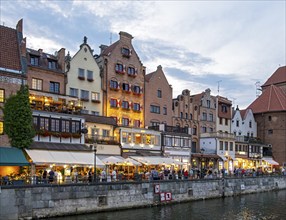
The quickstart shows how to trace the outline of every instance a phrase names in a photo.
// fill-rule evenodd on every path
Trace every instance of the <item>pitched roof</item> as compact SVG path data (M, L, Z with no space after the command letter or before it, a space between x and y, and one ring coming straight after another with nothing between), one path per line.
M105 55L108 56L109 54L110 53L114 50L119 43L119 40L109 46L105 49L103 51L101 55Z
M252 109L253 113L276 112L274 111L286 111L286 94L283 93L282 89L276 86L272 85L268 87L267 87L263 93L253 102L247 108Z
M156 72L151 72L153 73L150 73L146 75L145 76L145 81L149 82L151 78L152 78L155 73Z
M271 85L280 84L278 83L286 82L286 66L282 66L284 67L279 67L268 79L262 86L263 87Z
M240 110L240 114L242 119L245 119L246 115L247 109L243 109L245 110Z
M86 122L91 122L101 124L106 124L110 125L117 126L117 124L114 118L110 117L101 116L89 115L81 115L85 118Z
M20 54L18 40L17 35L17 31L14 29L0 25L0 67L3 68L20 71L22 69L21 67Z

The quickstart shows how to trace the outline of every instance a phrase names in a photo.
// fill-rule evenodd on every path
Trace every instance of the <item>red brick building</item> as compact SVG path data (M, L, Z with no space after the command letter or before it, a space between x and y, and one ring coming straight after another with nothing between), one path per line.
M286 94L285 90L286 80L286 66L277 69L262 87L262 93L248 108L252 109L255 118L257 123L257 137L261 139L265 143L272 147L273 157L280 165L285 165L286 161Z

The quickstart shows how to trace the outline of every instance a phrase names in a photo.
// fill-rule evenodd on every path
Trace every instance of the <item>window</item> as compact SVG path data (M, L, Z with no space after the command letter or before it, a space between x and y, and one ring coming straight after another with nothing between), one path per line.
M48 68L51 69L56 69L56 61L52 60L48 60Z
M203 112L202 119L202 120L206 121L207 119L207 113Z
M87 70L87 80L89 81L93 81L93 71Z
M91 95L91 100L94 101L100 101L100 93L94 92L92 92Z
M273 134L273 130L271 129L269 129L268 132L268 134Z
M128 75L132 76L136 76L136 71L134 67L128 67L128 70L127 71Z
M81 109L80 112L82 114L89 114L89 110L83 109Z
M249 128L252 128L252 121L249 121Z
M235 147L235 151L238 151L238 145L236 143Z
M40 128L42 129L49 130L49 118L40 118Z
M60 83L56 82L50 82L50 92L56 93L60 93Z
M3 124L4 126L3 121L0 121L0 135L3 135L4 134L4 130L3 127L4 127Z
M89 91L85 90L81 90L81 94L80 99L85 100L83 101L88 101L89 99Z
M78 71L78 78L81 79L85 79L85 70L81 68L79 68Z
M213 114L214 113L210 113L209 116L209 121L212 122L214 121Z
M230 142L230 151L233 151L233 142Z
M125 126L129 126L129 119L127 118L122 118L122 125Z
M157 96L158 98L162 98L162 91L161 90L157 90Z
M62 120L61 122L62 126L62 132L70 132L70 121L66 120Z
M188 113L185 113L185 118L188 119Z
M270 116L268 116L268 121L271 121L272 119L272 117Z
M5 93L3 89L0 89L0 103L3 103L5 100Z
M110 87L111 89L115 89L115 90L119 89L119 83L118 82L114 80L110 80Z
M124 73L124 68L123 64L117 63L115 67L115 71L118 73Z
M72 88L70 88L70 96L77 97L78 97L78 89Z
M71 124L71 132L74 133L78 133L80 130L80 122L76 121L72 121Z
M223 141L220 141L220 146L219 150L223 150Z
M204 125L202 128L202 133L206 133L207 129Z
M228 142L226 140L225 145L225 150L228 151Z
M236 120L236 127L239 127L239 120Z
M43 80L39 79L37 79L33 78L32 81L32 89L38 90L42 90Z
M102 136L105 137L109 137L110 135L110 130L103 129L102 132Z
M190 112L190 120L192 120L192 114Z
M211 126L209 129L210 134L211 133L213 132L213 128Z
M117 107L117 100L115 99L110 99L110 107Z
M222 124L223 118L219 118L219 124Z
M129 48L123 47L121 51L123 56L126 57L130 57L131 53L131 50L127 49Z
M229 119L225 118L225 125L228 125L228 120Z
M140 111L140 104L138 103L133 103L133 110L136 111Z
M58 119L51 119L51 131L58 132L60 131L60 120Z
M141 92L141 90L139 86L135 85L133 87L133 92L136 94L140 94Z
M97 111L91 111L91 114L94 115L99 116L99 112Z
M166 115L167 115L167 107L163 107L163 114Z
M247 137L251 136L250 135L250 132L247 132Z
M30 60L31 65L35 66L39 66L39 57L33 56L32 57L31 55Z
M193 127L192 132L193 135L197 135L197 128L195 127Z
M127 101L122 101L122 108L127 109L129 109L129 102Z
M134 120L134 127L138 127L139 129L141 122L140 124L140 120Z
M160 107L159 106L151 105L150 107L150 111L151 113L155 113L160 114Z
M210 108L210 104L211 104L210 100L205 101L207 102L207 107Z
M221 111L227 113L227 106L226 105L222 105L221 107Z
M180 112L180 117L182 120L183 116L183 112Z
M130 88L130 85L126 83L123 83L122 86L122 90L128 92L129 92Z

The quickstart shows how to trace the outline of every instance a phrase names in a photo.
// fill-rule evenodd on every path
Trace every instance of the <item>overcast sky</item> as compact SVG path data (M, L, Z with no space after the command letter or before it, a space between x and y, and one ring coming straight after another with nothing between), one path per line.
M120 31L128 32L134 37L133 45L148 73L155 71L158 65L162 66L169 82L173 88L173 97L177 97L185 89L189 89L193 95L210 88L212 95L217 95L219 86L219 95L225 96L242 109L252 103L256 97L256 82L264 83L279 66L284 66L286 61L286 14L286 0L276 1L147 1L93 1L65 0L35 1L0 0L0 24L14 28L22 17L24 21L24 37L27 37L27 47L34 49L42 48L45 52L53 53L63 47L73 55L74 55L83 41L83 37L87 36L89 45L94 49L95 54L99 54L99 47L102 43L107 45L118 40Z

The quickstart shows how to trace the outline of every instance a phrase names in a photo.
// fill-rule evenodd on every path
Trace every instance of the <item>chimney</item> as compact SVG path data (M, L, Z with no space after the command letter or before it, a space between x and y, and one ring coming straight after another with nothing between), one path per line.
M62 72L66 71L65 70L65 48L61 48L57 53L58 65Z
M120 34L120 41L130 42L129 43L131 44L131 40L133 39L132 35L130 35L130 34L126 32L120 31L119 36Z
M160 64L158 67L157 65L157 70L162 70L162 66Z

